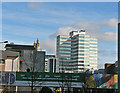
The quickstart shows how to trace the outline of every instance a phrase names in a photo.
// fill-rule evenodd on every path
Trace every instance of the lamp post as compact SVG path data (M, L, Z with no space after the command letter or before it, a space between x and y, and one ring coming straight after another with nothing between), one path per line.
M4 42L0 42L0 50L2 50L2 46L4 43L8 43L8 41L2 41Z
M0 42L0 44L4 43L8 43L8 41L3 41L5 42Z
M119 93L120 93L120 35L119 37L120 33L120 23L118 23L118 89Z

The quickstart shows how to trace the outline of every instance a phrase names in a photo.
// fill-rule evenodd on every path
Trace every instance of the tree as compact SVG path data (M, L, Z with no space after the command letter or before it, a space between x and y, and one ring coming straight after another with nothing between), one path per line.
M69 75L67 75L66 80L67 87L68 89L68 93L70 93L71 86L72 82L72 73L69 73Z
M61 73L61 77L62 81L61 79L60 81L58 77L59 86L61 87L62 91L62 93L64 93L64 88L67 87L68 91L68 93L70 93L70 91L72 80L72 73L67 74L69 73L65 73L66 69L66 67L63 67L63 59L64 60L67 60L67 58L61 58L63 57L59 58L62 60L61 62L62 68L60 72L58 73ZM69 64L70 63L66 64L69 65Z
M87 89L90 88L96 88L96 86L94 78L92 75L93 74L88 73L89 71L90 70L86 70L84 77L84 85L83 83L82 88L84 92L85 93L87 93Z
M29 86L31 87L31 93L33 93L34 89L33 89L39 82L38 83L37 79L39 75L38 72L42 71L40 72L44 71L44 64L41 63L40 65L41 60L39 59L40 57L39 58L40 55L39 54L41 53L36 50L36 49L32 51L26 51L28 52L23 54L26 54L22 57L23 61L27 68L26 71L30 73L28 74L26 74L26 76L28 79ZM24 69L26 68L24 67L23 67Z
M8 86L5 86L2 91L1 93L7 93L9 91Z
M52 93L52 90L48 87L43 87L41 91L38 93Z

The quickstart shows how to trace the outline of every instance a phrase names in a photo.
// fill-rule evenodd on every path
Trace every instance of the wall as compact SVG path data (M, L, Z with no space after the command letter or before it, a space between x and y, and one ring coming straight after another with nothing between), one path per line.
M32 71L32 68L35 67L35 70L34 71L38 72L42 72L40 71L44 72L45 66L45 52L43 51L34 51L34 52L31 50L26 50L22 51L21 55L22 53L21 60L22 58L23 62L21 62L21 70L24 72L26 72L27 69L31 69L29 70Z

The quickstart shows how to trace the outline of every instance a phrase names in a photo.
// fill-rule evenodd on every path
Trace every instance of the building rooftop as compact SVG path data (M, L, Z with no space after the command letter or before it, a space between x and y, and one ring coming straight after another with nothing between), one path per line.
M73 36L78 34L82 34L85 35L86 33L86 31L85 30L82 30L78 31L74 31L70 32L70 34L68 35Z
M45 55L46 58L53 57L55 57L55 55Z
M5 59L7 57L11 57L9 56L13 57L17 57L19 54L19 52L17 52L5 50L6 51L0 51L0 59Z
M34 50L35 49L33 45L23 45L11 44L6 44L5 48L7 49L5 50L14 49L19 49L30 50Z

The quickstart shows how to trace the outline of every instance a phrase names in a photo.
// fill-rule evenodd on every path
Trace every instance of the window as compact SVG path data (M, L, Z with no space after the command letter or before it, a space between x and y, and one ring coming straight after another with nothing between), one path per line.
M4 59L0 59L0 63L4 64L5 59L4 61Z
M84 38L84 36L80 36L80 38Z

